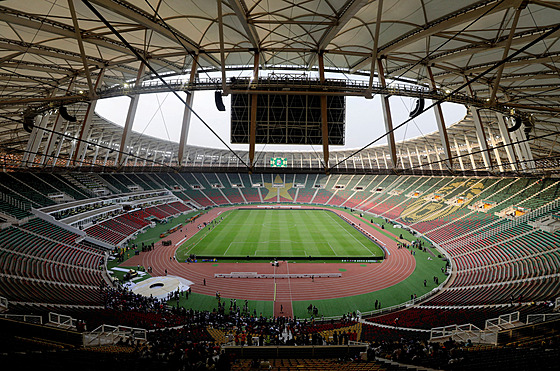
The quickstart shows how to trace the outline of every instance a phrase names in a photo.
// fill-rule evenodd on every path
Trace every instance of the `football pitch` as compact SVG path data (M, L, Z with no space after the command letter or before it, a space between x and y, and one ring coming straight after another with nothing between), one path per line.
M187 254L194 254L206 257L257 258L278 257L317 258L342 259L356 257L378 259L384 257L381 248L334 213L326 210L269 210L240 209L226 212L216 219L224 218L210 230L206 229L198 233L181 248L188 248Z

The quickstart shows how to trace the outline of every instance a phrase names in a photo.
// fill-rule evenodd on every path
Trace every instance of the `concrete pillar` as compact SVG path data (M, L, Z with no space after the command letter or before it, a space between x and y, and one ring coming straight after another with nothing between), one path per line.
M391 168L395 169L397 167L398 161L396 150L395 138L394 134L393 129L392 117L390 108L389 97L388 95L384 95L381 97L383 114L386 134L387 133L387 137L388 147L391 158ZM384 68L382 60L378 60L378 71L379 81L384 89L386 86L386 82L384 74Z
M26 148L26 152L24 154L22 162L28 166L32 166L34 162L36 154L42 141L44 132L42 129L46 128L49 119L52 114L48 113L44 115L38 115L35 119L35 124L29 137Z
M456 138L452 138L454 139L454 144L458 158L460 166L461 171L465 171L465 169L463 163L463 159L461 156L461 154L458 143Z
M192 107L193 102L194 98L194 91L187 91L185 110L184 108L182 123L178 152L178 166L183 166L183 160L184 152L186 145L188 137L190 126L191 115L192 111L190 107ZM198 62L198 54L194 54L193 58L189 80L189 87L193 84L196 78L196 74Z
M129 144L130 136L140 97L139 95L132 95L130 103L120 144L119 151L117 158L117 166L122 166L125 161L125 156L128 152L127 148ZM144 63L142 62L139 67L134 87L141 84L142 78L144 73L145 67Z
M94 113L97 101L97 99L93 99L89 102L84 119L77 140L77 148L75 149L72 161L75 162L80 160L79 156L81 155L84 150L84 147L87 147L87 143L83 142L83 139L86 138L91 128L91 123ZM103 68L98 75L94 88L96 90L100 87L104 76L105 69Z
M144 161L143 166L145 167L147 166L148 154L149 156L150 143L148 143L147 148L146 146Z
M443 113L441 106L441 104L436 104L434 107L435 116L438 127L438 131L444 152L445 162L446 166L451 170L453 169L453 166L451 153L447 131L445 124ZM431 66L426 66L429 77L432 89L436 90L437 86L432 73Z
M84 162L86 158L88 148L88 144L85 144L82 149L82 153L78 154L78 156L79 166L81 167ZM93 133L93 129L91 126L89 129L89 132L86 138L86 141L89 142Z
M505 171L504 170L501 159L499 150L500 149L496 148L496 142L493 134L490 128L488 128L491 145L493 146L494 152L500 173L501 172Z
M106 150L105 159L104 157L103 167L105 167L107 163L108 159L112 149L113 149L113 144L115 139L115 135L113 135L110 140L108 145L109 149Z
M432 172L433 170L433 166L430 156L429 151L427 146L426 144L425 149L427 158L429 167Z
M50 157L52 153L55 149L54 145L55 145L57 135L60 131L64 120L60 114L60 112L57 112L57 115L53 124L51 131L47 133L46 146L44 153L41 159L41 165L45 165ZM68 85L67 90L67 94L71 92L74 86L75 76L73 76L72 79Z
M92 161L91 166L95 166L96 164L97 159L99 151L99 145L101 144L103 137L103 133L101 133L97 139L97 143Z
M58 145L57 145L52 164L53 167L55 167L59 158L63 143L66 138L65 135L58 135L59 139ZM61 134L66 134L67 130L68 130L69 122L66 122L64 129Z
M412 158L409 147L407 147L407 150L408 158L410 165L412 171L414 168L414 167L413 163Z
M417 146L415 146L415 150L416 152L417 158L419 165L419 169L422 170L424 169L423 163L421 157L419 150Z
M496 113L498 121L498 126L500 134L507 156L510 163L511 170L516 171L518 170L518 166L514 148L511 139L510 134L507 128L504 117L501 113Z
M516 137L519 142L518 144L521 150L526 161L526 168L531 171L536 169L536 167L532 153L531 147L526 135L523 128L516 132Z
M437 161L440 171L443 171L443 162L440 156L438 149L436 145L434 145L434 150L437 160Z
M322 142L324 161L325 170L329 169L329 145L328 122L327 97L328 96L322 95L320 96L321 114L321 122ZM324 64L323 53L321 50L318 54L319 70L320 81L322 85L325 83Z
M465 133L464 137L468 152L471 163L472 168L474 171L478 171L472 150L472 146L470 145L470 141L469 141L467 136ZM482 153L481 154L482 156Z

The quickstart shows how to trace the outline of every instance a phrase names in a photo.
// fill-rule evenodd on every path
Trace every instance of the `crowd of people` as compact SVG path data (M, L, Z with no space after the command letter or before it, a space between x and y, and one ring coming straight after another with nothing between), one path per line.
M166 301L135 294L125 288L104 288L106 309L116 313L115 321L129 326L135 324L124 321L136 318L138 326L148 329L148 343L144 344L130 339L121 345L132 346L139 359L143 359L166 363L174 369L213 370L228 370L233 360L221 352L219 344L210 333L213 329L219 329L225 336L225 341L232 345L245 346L300 345L345 345L352 341L364 341L370 343L367 354L369 360L382 358L406 364L412 364L436 368L448 368L454 365L462 365L472 361L471 348L475 348L471 342L462 343L449 341L442 344L429 342L426 338L415 337L407 331L399 329L398 319L394 329L382 328L395 336L384 336L385 332L371 334L361 339L355 330L349 327L356 323L356 314L350 313L340 321L300 320L283 317L266 317L245 311L201 311L169 306ZM245 302L236 303L234 300L226 302L229 306L237 308L247 306ZM558 349L558 342L548 341L543 347ZM329 330L332 335L326 338L324 330ZM156 317L145 317L147 313ZM158 319L150 325L148 321Z
M523 354L538 353L540 349L545 353L556 354L556 360L559 360L557 351L560 344L557 339L553 338L535 345L529 348L476 346L469 340L462 342L450 340L440 343L410 338L405 336L395 341L378 340L370 343L367 353L368 360L379 358L386 359L404 364L409 364L436 369L471 369L471 366L484 362L491 362L495 365L485 364L490 369L514 369L526 369L525 366L512 364L512 354ZM552 359L545 359L543 363L548 364Z

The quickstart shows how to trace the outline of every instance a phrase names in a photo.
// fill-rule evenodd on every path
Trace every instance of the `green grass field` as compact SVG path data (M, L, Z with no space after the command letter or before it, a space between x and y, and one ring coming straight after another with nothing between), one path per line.
M320 210L245 210L241 209L224 213L222 221L211 229L202 230L190 241L181 248L177 255L181 257L193 253L198 256L227 257L314 257L344 258L359 257L383 257L383 251L373 242L332 212Z

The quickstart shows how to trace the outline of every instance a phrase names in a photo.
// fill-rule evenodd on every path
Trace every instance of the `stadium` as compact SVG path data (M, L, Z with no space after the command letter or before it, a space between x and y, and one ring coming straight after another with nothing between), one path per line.
M0 345L0 360L24 369L193 370L377 370L556 369L559 360L560 256L560 100L560 4L547 0L266 0L6 0L0 2Z

